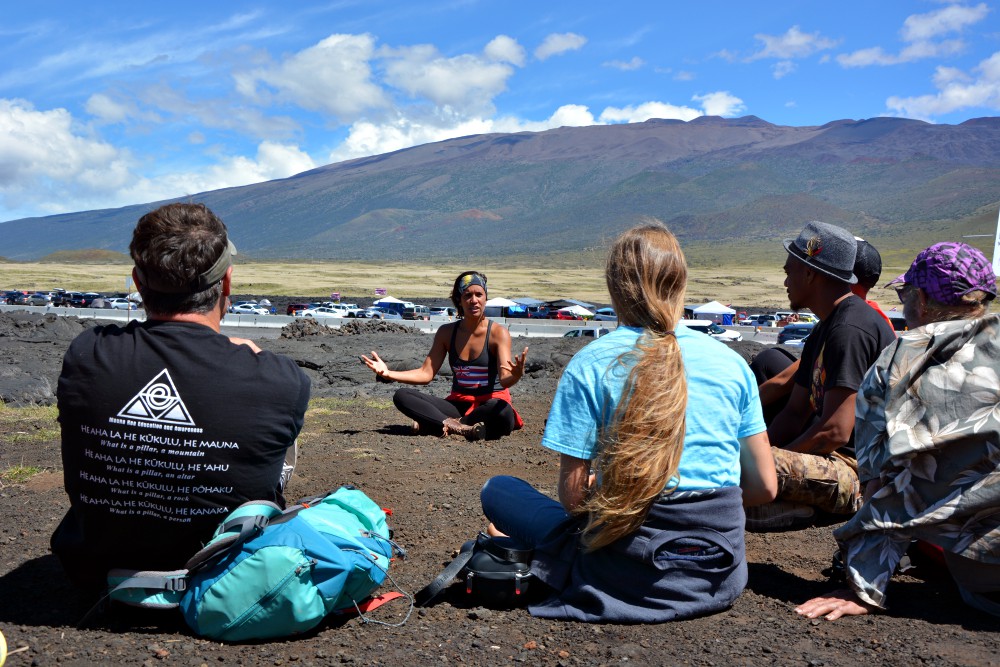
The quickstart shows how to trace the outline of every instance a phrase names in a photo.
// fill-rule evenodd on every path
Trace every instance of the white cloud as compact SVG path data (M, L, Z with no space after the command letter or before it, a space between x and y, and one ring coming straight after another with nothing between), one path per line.
M571 104L561 106L548 118L538 121L531 121L509 116L492 118L482 116L464 117L439 111L421 113L411 108L409 116L399 112L391 119L380 122L364 120L352 124L347 139L328 155L328 161L334 162L390 152L422 144L475 134L494 133L537 132L564 126L584 126L602 124L643 122L652 118L690 120L705 115L733 116L745 110L743 101L726 91L719 91L692 98L701 104L701 109L655 101L624 107L606 107L596 119L587 106Z
M506 62L519 67L524 67L526 56L524 48L514 39L505 35L499 35L489 42L484 49L484 56L491 60L499 62Z
M688 71L678 71L673 78L676 81L691 81L695 79L695 73Z
M547 119L535 122L509 117L503 117L495 120L493 131L504 132L539 131L561 127L576 127L594 125L596 122L594 117L587 107L583 105L570 104L561 106Z
M772 68L774 79L780 79L796 70L797 66L793 61L787 60L777 62Z
M450 125L437 125L430 119L422 119L408 118L401 115L391 121L380 123L368 121L359 121L352 124L347 139L329 155L329 161L336 162L353 158L386 153L417 145L439 141L460 136L490 132L492 127L490 120L481 118L470 119Z
M794 25L782 35L769 35L761 33L756 34L755 38L764 44L763 48L749 57L750 61L767 58L772 58L784 60L806 57L821 51L830 49L837 45L837 40L824 37L818 32L810 33L803 33L798 25Z
M511 117L490 118L480 117L461 119L434 114L404 116L400 114L390 120L380 123L361 121L352 124L348 138L329 155L329 161L334 162L394 151L414 146L467 135L501 132L508 133L527 131L539 131L566 126L582 126L595 124L595 119L586 107L581 105L564 105L556 110L550 117L541 121L527 121Z
M928 58L952 55L961 51L964 47L964 43L960 40L947 40L940 42L919 42L905 46L898 54L885 52L881 47L872 47L858 50L848 54L839 54L836 58L838 63L845 68L858 67L864 67L873 65L886 66L900 64Z
M81 203L95 201L111 196L130 181L132 162L131 154L79 131L69 111L62 109L38 111L28 102L23 100L0 99L0 199L6 209L31 208L54 213L79 208Z
M966 44L960 39L937 39L944 35L960 32L965 28L984 19L990 10L984 2L974 7L969 6L953 5L928 13L911 15L906 18L899 34L906 45L897 53L888 52L880 46L870 47L836 56L838 63L845 68L874 66L890 66L930 58L954 55L964 50Z
M691 98L695 101L700 102L706 115L728 117L732 117L745 111L745 105L741 99L732 95L727 91L718 91L702 95L696 95Z
M234 78L238 92L259 103L269 102L274 94L280 96L279 101L297 104L307 109L327 113L342 120L354 120L369 110L387 107L390 101L382 88L372 81L372 70L370 62L374 56L374 37L368 34L357 35L335 34L324 39L317 44L288 57L278 64L235 73ZM262 91L261 84L271 89Z
M535 57L539 60L544 60L555 55L559 55L568 51L574 50L578 50L583 47L587 40L583 36L573 33L554 33L547 36L534 52Z
M904 41L925 41L943 34L960 31L967 27L984 19L990 10L984 2L974 6L951 5L942 9L924 14L911 15L906 18L900 35Z
M230 156L204 168L145 177L136 174L137 164L130 154L81 131L68 111L61 109L39 111L23 100L0 99L0 207L10 214L44 215L91 208L103 208L153 201L206 191L287 177L315 167L312 158L296 146L265 141L258 146L256 157ZM197 143L195 133L189 138Z
M967 74L955 68L938 67L934 77L934 85L939 90L936 94L908 97L892 96L887 99L886 104L891 113L902 116L929 120L933 117L963 109L981 107L993 110L1000 110L1000 50L989 58L982 61L973 69L974 75Z
M613 60L602 63L602 66L618 69L624 71L631 71L639 69L646 64L644 60L637 56L635 56L628 61Z
M476 55L464 54L448 58L444 57L431 45L416 46L382 50L386 58L385 71L385 82L415 98L427 99L437 106L465 113L483 113L492 112L492 99L506 89L507 81L515 71L509 64L487 60Z
M296 146L263 141L258 147L256 157L230 156L206 167L185 172L174 172L151 178L139 178L119 194L123 203L135 203L174 198L186 195L261 182L288 177L315 167L313 160Z
M632 123L643 122L652 118L675 119L689 121L704 114L699 110L684 106L678 106L666 103L653 101L634 106L618 107L608 107L600 114L599 119L601 123Z

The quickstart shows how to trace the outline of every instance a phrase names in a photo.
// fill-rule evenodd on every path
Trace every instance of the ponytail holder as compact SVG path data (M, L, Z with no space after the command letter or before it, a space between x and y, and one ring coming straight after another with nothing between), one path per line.
M676 339L676 335L675 330L669 330L665 332L662 334L665 336L672 336Z

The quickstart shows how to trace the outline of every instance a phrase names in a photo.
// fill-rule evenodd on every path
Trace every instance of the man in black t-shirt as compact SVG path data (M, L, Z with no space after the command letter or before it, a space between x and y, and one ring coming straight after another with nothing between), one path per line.
M309 379L292 360L260 350L252 341L221 335L220 324L230 295L234 248L221 221L203 205L170 204L140 218L129 247L135 264L133 275L147 312L147 321L96 327L75 338L65 356L57 390L65 486L72 506L52 537L52 548L75 583L92 591L103 588L110 568L177 570L211 537L221 518L247 500L267 500L283 505L283 485L290 473L284 462L301 430L309 396Z
M812 518L816 508L834 514L853 514L860 504L860 489L853 452L854 397L866 372L884 347L894 340L894 332L878 312L850 291L857 279L853 273L857 249L855 237L844 229L821 222L808 223L797 238L786 240L785 284L792 310L808 308L821 319L805 343L792 391L785 408L774 417L767 430L775 459L779 488L776 502L747 510L747 529L762 530L787 527Z

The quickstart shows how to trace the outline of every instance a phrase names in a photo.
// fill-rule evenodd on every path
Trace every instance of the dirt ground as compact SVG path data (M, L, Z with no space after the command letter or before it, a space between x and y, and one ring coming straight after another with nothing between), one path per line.
M68 505L62 485L58 436L50 417L34 421L0 420L0 471L19 464L45 469L25 483L0 485L0 625L10 650L7 665L237 665L422 664L661 665L1000 665L999 622L966 608L947 579L898 576L890 588L889 612L831 623L800 619L792 610L797 603L833 588L825 574L834 548L829 524L792 532L748 535L749 586L731 609L709 617L663 625L623 626L556 622L532 618L523 610L484 609L469 603L455 586L433 607L415 611L406 624L393 629L350 618L332 619L304 637L256 644L224 645L194 637L177 618L165 612L110 611L82 621L90 605L69 586L48 547L48 539ZM313 378L313 400L302 436L299 464L288 493L291 498L322 493L345 483L356 484L393 513L389 522L410 558L394 563L391 573L399 587L412 593L430 581L451 558L457 547L484 526L478 499L479 486L493 474L515 474L554 492L557 457L539 447L548 406L563 366L582 343L577 339L531 339L527 375L512 392L527 426L506 439L478 443L410 435L390 399L394 385L377 384L356 358L373 348L399 367L418 363L427 351L429 337L383 326L349 335L324 335L307 331L300 337L260 340L262 347L292 356ZM6 404L50 404L64 348L90 322L22 314L0 314L0 396ZM397 600L372 613L379 620L394 621L404 617L407 604ZM445 395L450 379L442 376L426 390ZM747 357L755 351L752 343L741 350Z

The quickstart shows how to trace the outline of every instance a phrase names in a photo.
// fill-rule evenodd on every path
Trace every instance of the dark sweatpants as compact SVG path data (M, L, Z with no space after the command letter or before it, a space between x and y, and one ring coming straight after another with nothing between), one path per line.
M465 415L472 403L463 401L451 401L433 396L405 386L396 391L393 397L394 404L402 413L420 424L420 433L428 435L441 435L443 431L442 422L448 418L455 418L466 424L484 423L486 439L496 439L510 434L514 429L516 422L515 412L509 403L500 399L490 399Z

